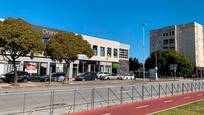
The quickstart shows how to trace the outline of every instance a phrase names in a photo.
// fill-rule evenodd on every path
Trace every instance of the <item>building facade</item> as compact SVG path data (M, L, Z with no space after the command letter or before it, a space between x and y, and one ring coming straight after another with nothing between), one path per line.
M123 44L119 42L89 36L85 35L82 35L84 39L88 41L88 42L91 46L94 52L94 56L93 57L89 59L84 55L80 54L79 56L78 54L78 60L77 60L70 64L69 71L69 78L74 77L81 73L93 71L98 72L99 72L120 73L118 74L127 73L129 70L129 52L130 46L127 44ZM31 57L20 57L17 61L17 67L19 71L26 71L30 73L38 76L49 75L50 73L59 72L66 72L67 69L64 62L56 62L42 55L37 55L32 59L29 58ZM33 25L33 29L41 33L43 37L42 39L43 43L47 43L50 37L51 36L57 33L59 30L44 27ZM0 56L0 74L8 72L12 70L12 66L10 62L4 60L2 56Z
M170 26L154 30L153 29L150 33L150 53L160 50L161 51L165 51L174 50L185 56L189 58L192 63L196 66L196 72L201 75L203 75L204 65L204 26L198 23L194 22L193 23L189 23L185 24L177 25Z

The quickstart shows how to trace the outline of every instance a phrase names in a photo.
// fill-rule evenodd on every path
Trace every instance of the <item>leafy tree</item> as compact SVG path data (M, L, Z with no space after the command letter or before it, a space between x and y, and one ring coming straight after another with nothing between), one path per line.
M171 64L177 64L177 73L190 75L190 73L191 75L194 69L194 66L193 65L187 57L183 56L177 52L175 51L166 51L160 52L162 51L157 51L157 62L158 72L163 75L167 75L166 74L170 75L169 66ZM154 51L147 60L146 59L145 65L147 69L151 69L155 68L155 57L156 53Z
M45 52L48 57L49 55L51 59L57 61L65 61L67 67L67 71L66 76L64 82L65 83L67 82L68 78L68 70L70 63L77 59L78 54L83 54L90 58L91 57L93 56L93 51L89 43L85 40L82 39L84 38L80 35L76 35L73 33L61 31L59 31L59 32L50 38L46 46L46 48Z
M41 53L41 52L43 49L43 44L41 38L41 34L33 30L31 24L30 24L22 19L21 19L8 18L3 21L0 21L0 53L3 57L6 60L11 62L13 66L14 70L14 84L16 84L18 79L17 76L17 72L16 61L19 57L26 56L26 55L31 57L32 59L35 52L36 53Z
M134 72L138 70L141 66L143 64L139 63L139 62L137 58L129 58L129 69L130 71L134 71Z

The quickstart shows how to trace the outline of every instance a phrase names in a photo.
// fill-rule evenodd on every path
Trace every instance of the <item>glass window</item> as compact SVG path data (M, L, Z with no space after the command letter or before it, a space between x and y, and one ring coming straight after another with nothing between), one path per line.
M107 48L107 56L110 57L111 57L111 52L112 54L111 49L112 48Z
M114 57L117 58L118 56L118 49L114 49Z
M170 49L175 49L175 47L170 47Z
M172 33L173 37L175 34L175 32L173 30Z
M119 49L119 56L120 58L124 58L128 59L128 50L126 49Z
M100 47L100 56L105 56L105 47Z
M172 44L176 43L175 42L175 40L173 39L169 39L169 43Z
M163 47L163 49L168 49L168 47Z
M168 44L168 40L164 40L163 43L164 45Z
M95 44L93 47L93 49L94 55L97 56L98 54L98 48Z
M48 40L50 39L45 37L43 39L42 37L42 42L45 44L47 44Z

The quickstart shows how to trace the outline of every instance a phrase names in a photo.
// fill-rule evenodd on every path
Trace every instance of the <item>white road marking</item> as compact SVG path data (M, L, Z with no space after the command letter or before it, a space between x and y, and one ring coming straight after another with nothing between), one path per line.
M197 96L202 96L202 94L198 94Z
M111 115L111 113L106 113L104 114L100 114L103 115Z
M136 109L139 109L148 107L150 105L146 105L142 106L136 107Z
M172 100L168 100L164 101L164 103L169 103L174 101Z
M184 99L188 99L192 97L188 96L186 97L184 97Z

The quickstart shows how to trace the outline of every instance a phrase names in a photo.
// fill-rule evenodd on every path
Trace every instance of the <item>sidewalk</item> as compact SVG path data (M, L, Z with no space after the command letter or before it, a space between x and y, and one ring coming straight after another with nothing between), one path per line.
M82 112L78 112L69 114L70 115L143 115L150 114L165 110L179 106L180 106L194 102L204 99L204 91L201 92L191 93L181 95L166 97L158 99L144 101L142 102L138 102L127 104L119 105L103 108Z

